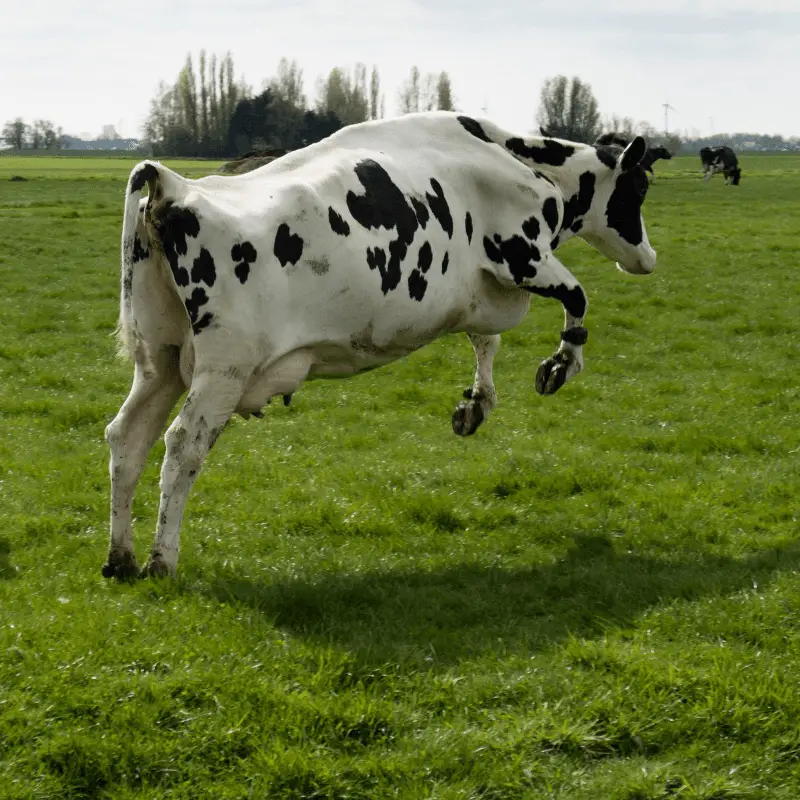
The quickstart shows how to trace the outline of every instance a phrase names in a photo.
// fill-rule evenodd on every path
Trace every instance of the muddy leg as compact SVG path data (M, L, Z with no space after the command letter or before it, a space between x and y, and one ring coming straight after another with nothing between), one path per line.
M165 436L166 451L161 474L161 496L156 534L150 556L142 571L142 575L161 576L175 574L177 568L181 522L188 495L208 453L242 397L243 381L214 373L195 374L188 396L181 411L170 426Z
M125 579L135 576L138 571L134 552L131 521L133 496L148 453L165 426L169 413L183 390L176 359L172 350L165 349L154 360L152 366L136 363L132 388L116 417L106 428L106 437L111 451L110 466L111 488L111 531L108 559L102 570L103 577Z

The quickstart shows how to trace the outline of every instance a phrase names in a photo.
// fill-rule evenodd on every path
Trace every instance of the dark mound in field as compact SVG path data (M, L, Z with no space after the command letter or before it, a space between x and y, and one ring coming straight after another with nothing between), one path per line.
M288 151L278 148L271 148L269 149L254 151L248 153L223 165L219 170L219 174L227 174L236 175L245 173L258 168L268 163L285 154Z
M22 176L18 175L13 175L9 180L13 182L16 182L27 181L28 179Z

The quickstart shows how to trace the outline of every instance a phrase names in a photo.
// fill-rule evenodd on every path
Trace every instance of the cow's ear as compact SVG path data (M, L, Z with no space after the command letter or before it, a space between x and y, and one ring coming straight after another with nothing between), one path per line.
M641 136L636 136L632 142L625 149L620 160L622 172L626 172L631 170L640 163L646 152L646 144L645 139Z

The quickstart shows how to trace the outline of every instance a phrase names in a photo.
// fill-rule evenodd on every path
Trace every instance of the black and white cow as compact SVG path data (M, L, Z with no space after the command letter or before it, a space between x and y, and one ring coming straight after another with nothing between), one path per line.
M720 172L724 174L726 184L739 185L741 177L741 169L739 168L737 156L731 148L726 146L716 148L704 147L700 149L700 156L703 167L705 181L709 181L713 174Z
M658 146L654 147L647 147L645 154L640 163L641 167L650 173L654 180L655 174L652 168L653 163L659 159L668 160L672 160L672 154L664 146ZM594 142L595 146L616 146L624 148L629 145L631 140L627 137L619 133L611 132L600 135Z
M128 577L137 571L131 528L132 497L145 460L181 393L189 390L182 408L167 431L156 538L143 574L162 575L176 572L180 525L188 494L210 448L233 413L256 417L273 396L291 396L306 379L355 374L399 359L447 333L465 332L478 358L474 381L453 413L452 426L458 435L472 435L497 403L491 367L503 333L525 317L532 295L557 299L566 312L558 351L540 364L534 382L539 394L552 394L582 369L587 299L583 289L552 251L577 233L629 274L650 274L657 262L640 213L648 182L639 164L646 150L639 137L623 150L510 134L491 123L452 113L432 112L355 125L244 175L185 179L158 163L146 161L133 168L128 185L123 223L120 345L136 364L131 392L106 432L111 451L111 541L104 576Z

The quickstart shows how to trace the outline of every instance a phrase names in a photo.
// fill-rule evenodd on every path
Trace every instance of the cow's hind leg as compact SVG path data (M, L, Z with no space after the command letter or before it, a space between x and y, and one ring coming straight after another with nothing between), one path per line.
M205 458L241 399L244 383L242 377L235 377L237 370L232 369L224 374L217 372L196 373L183 407L165 434L166 452L161 473L161 495L156 534L150 556L142 571L143 576L165 576L176 572L178 558L181 521L189 492L200 471Z
M125 579L135 576L138 571L133 545L132 528L132 505L134 492L150 449L163 430L171 410L183 390L176 354L172 349L164 349L147 365L137 361L131 391L114 420L106 428L106 437L111 450L110 465L111 489L111 532L108 559L102 570L103 576Z
M500 347L500 335L490 335L468 334L476 355L477 363L473 386L465 390L463 395L464 399L457 406L452 417L453 432L461 436L467 436L473 434L486 418L498 402L493 382L492 371L493 360Z

